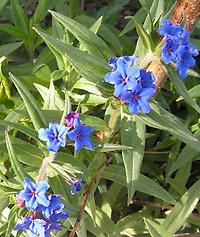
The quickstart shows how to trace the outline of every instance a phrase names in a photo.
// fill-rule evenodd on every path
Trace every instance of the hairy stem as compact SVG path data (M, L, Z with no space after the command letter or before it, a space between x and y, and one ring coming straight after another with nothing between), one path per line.
M49 152L49 156L48 156L44 158L37 177L36 180L36 182L38 182L46 179L47 173L48 165L53 162L56 156L56 153L54 152Z

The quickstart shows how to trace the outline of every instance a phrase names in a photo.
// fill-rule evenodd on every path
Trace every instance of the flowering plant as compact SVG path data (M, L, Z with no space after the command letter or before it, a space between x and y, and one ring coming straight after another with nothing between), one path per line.
M34 6L19 0L8 0L0 2L0 32L1 36L0 49L0 167L0 211L0 236L8 237L12 236L51 237L134 236L171 237L176 233L181 236L199 233L199 214L198 203L200 196L200 181L198 175L198 164L200 147L199 106L199 27L198 20L200 9L200 0L144 1L92 1L41 0ZM126 17L127 13L134 15Z

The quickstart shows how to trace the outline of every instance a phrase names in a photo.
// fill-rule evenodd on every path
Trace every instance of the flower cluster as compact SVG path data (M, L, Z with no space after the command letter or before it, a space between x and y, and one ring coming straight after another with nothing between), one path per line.
M48 183L46 181L42 181L35 183L28 178L25 178L24 183L24 190L20 191L17 197L17 203L20 208L26 207L30 212L30 216L22 218L21 223L17 223L13 230L17 230L15 231L21 230L25 230L30 237L50 237L50 232L53 230L61 230L62 228L61 224L58 219L64 219L68 218L68 213L63 210L64 206L60 199L62 198L58 195L53 194L48 196L45 194L49 187Z
M179 76L182 80L183 79L187 76L187 72L188 68L193 67L196 63L194 58L193 57L198 55L199 53L197 49L194 45L189 42L190 38L189 31L179 25L173 24L170 20L164 19L161 26L158 30L158 33L163 36L165 36L165 41L162 47L161 54L162 59L167 65L171 62L177 63L176 64L176 68L179 72Z
M135 62L135 56L124 56L117 58L111 58L108 63L113 69L113 70L105 75L104 80L109 83L114 85L114 96L120 98L123 102L128 104L128 106L130 113L135 114L140 111L144 113L149 113L151 109L149 103L150 98L155 94L155 86L153 83L155 78L152 72L148 72L144 69L137 67L131 67Z
M39 139L46 141L47 149L52 152L56 152L59 150L60 146L65 147L66 144L69 139L73 140L75 143L75 152L79 152L82 147L90 148L94 147L90 139L90 136L94 129L90 126L84 125L81 123L79 114L76 112L70 112L70 113L66 115L66 121L65 125L60 125L56 123L51 123L49 124L49 128L43 128L39 129L38 134Z

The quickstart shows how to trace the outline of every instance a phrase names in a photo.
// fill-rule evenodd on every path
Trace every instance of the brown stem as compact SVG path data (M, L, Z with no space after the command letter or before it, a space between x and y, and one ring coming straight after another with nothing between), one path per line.
M200 15L200 0L177 0L176 4L171 15L170 19L173 23L178 24L180 24L184 19L185 23L184 27L189 30L192 31L198 18ZM159 90L167 79L167 75L164 69L160 60L160 59L155 58L152 62L148 68L148 70L153 72L156 78L155 85L156 83L157 90Z
M90 195L97 180L101 175L103 171L107 168L110 163L112 159L111 155L110 157L108 157L106 161L100 167L92 178L85 193L84 194L82 200L82 204L77 218L72 230L71 231L69 237L74 237L76 233L78 227L83 216L84 212L86 206Z

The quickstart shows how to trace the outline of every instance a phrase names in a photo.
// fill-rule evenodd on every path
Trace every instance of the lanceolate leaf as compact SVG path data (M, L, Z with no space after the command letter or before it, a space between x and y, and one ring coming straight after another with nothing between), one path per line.
M67 58L78 73L87 79L92 81L102 91L103 89L104 93L112 93L112 89L107 84L103 82L103 78L105 75L110 69L110 67L104 61L97 57L89 54L85 52L73 47L70 45L65 44L49 35L38 29L35 29L38 34L45 40L45 42L56 50L62 55Z
M22 166L18 161L12 145L11 141L7 132L5 132L5 139L8 152L10 159L11 164L14 171L16 175L22 184L22 181L23 183L25 177L29 177L28 176L24 170Z
M15 85L24 102L28 113L35 128L37 130L42 127L46 127L46 122L38 105L34 97L33 96L23 84L15 77L11 74L10 73L10 77L13 82Z
M141 174L140 175L135 185L137 190L144 193L148 194L152 196L157 197L164 201L168 203L175 204L176 202L174 198L163 188L159 185L153 180ZM116 165L111 165L103 172L102 176L107 179L112 180L112 181L120 184L126 186L125 171L122 166Z
M170 66L166 65L163 64L166 71L170 79L174 85L179 95L182 96L186 103L187 103L193 107L199 114L200 112L200 108L197 104L193 99L191 95L188 93L187 89L184 84L183 82L171 68Z
M129 146L133 148L133 150L123 150L122 153L126 174L126 178L128 190L128 203L130 202L135 192L136 188L136 182L138 179L140 174L141 164L143 159L145 142L145 131L146 133L144 122L137 117L131 116L126 116L122 112L121 117L122 122L121 133L121 139L122 145L124 145Z
M39 141L37 132L36 132L31 128L18 123L11 122L4 120L0 120L0 124L13 128L27 135L28 136L32 137L34 139Z
M170 174L181 167L185 165L186 163L191 161L195 156L199 154L199 151L198 151L187 145L186 145L179 155L175 162L172 165L169 171L169 175ZM194 135L199 139L200 139L200 129L196 131Z
M142 114L137 115L144 120L145 124L146 124L151 127L157 128L168 132L175 136L182 141L197 150L200 151L200 142L187 128L184 124L182 124L178 118L164 109L159 104L155 102L151 102L151 106L152 110L148 115Z
M166 230L161 226L157 223L150 219L144 219L145 224L149 232L152 237L171 237L171 236L168 232L167 230Z
M113 55L112 51L109 49L102 39L90 30L86 28L86 27L75 21L67 17L55 12L51 11L49 12L68 30L76 37L79 39L81 39L81 41L83 44L84 46L84 42L89 42L89 44L94 51L95 55L99 55L99 51L101 53L103 57L105 57L106 60ZM87 45L86 43L86 47L87 49Z
M186 191L180 200L171 212L167 217L161 226L165 229L172 235L181 228L196 206L197 202L198 203L200 196L200 180L199 180L194 184L193 184L191 188Z

